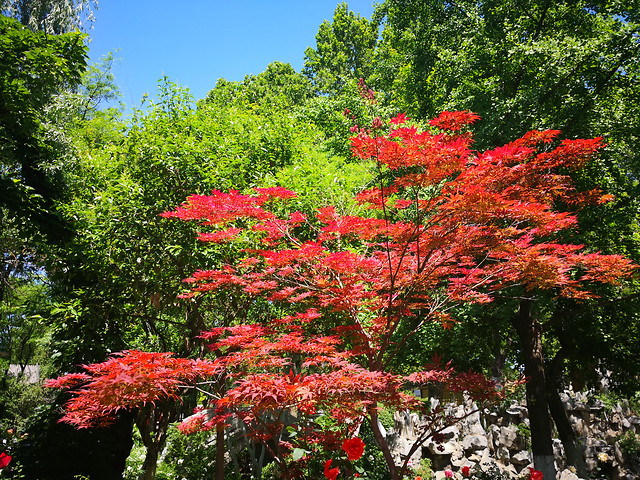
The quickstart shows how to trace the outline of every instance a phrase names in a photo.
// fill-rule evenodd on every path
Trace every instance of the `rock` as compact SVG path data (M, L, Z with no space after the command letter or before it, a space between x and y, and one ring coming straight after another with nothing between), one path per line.
M496 425L498 422L499 417L497 413L495 412L490 412L486 409L485 408L484 418L487 424L488 424L492 426Z
M573 406L572 410L574 411L581 412L589 412L590 410L590 406L586 403L576 401Z
M513 406L506 410L506 414L508 417L507 422L514 424L518 424L522 422L527 412L523 412L522 408L518 408L517 406Z
M554 455L555 462L557 466L557 470L560 471L566 468L566 461L564 455L564 447L562 443L559 439L553 439L553 443L552 443Z
M580 480L578 476L570 470L566 469L561 472L557 478L559 479L557 480Z
M636 416L630 416L627 418L631 425L636 426L640 425L640 417Z
M441 431L440 434L444 437L445 441L449 441L453 439L455 439L459 436L460 432L459 428L457 426L453 425L446 428Z
M462 450L459 443L455 440L453 441L445 442L441 444L436 443L432 441L427 442L426 446L433 456L451 456L455 451Z
M638 476L634 473L628 470L621 471L618 477L619 480L637 480Z
M463 428L464 432L468 435L486 435L486 431L481 422L480 412L476 411L467 417L463 423Z
M530 452L522 450L512 455L510 459L511 463L517 467L522 467L522 466L530 464L532 460Z
M574 430L578 436L585 436L587 433L587 425L585 421L581 418L576 416L571 415L570 417L570 421Z
M524 447L524 443L522 437L518 433L518 429L513 425L509 425L511 426L500 427L498 438L495 444L504 446L510 450L520 450Z
M486 436L480 435L468 435L463 438L462 443L462 448L466 454L467 453L474 452L488 448L488 442Z
M490 444L490 448L493 450L497 449L500 445L498 439L499 441L499 437L500 429L501 427L495 424L491 424L489 428L488 437Z
M511 455L510 456L510 452L506 447L502 446L499 446L496 450L494 455L496 459L497 460L501 463L506 465L509 464Z
M609 429L605 432L604 436L604 440L606 444L611 444L615 443L617 436L618 438L619 432L614 431L614 430Z

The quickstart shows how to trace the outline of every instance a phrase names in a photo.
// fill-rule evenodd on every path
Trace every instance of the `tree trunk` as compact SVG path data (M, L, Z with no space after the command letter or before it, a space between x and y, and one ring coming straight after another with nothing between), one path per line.
M369 409L370 417L369 416L370 423L374 436L382 452L391 476L391 480L400 480L400 469L396 466L392 455L388 445L379 427L377 413L375 410L375 405Z
M176 417L176 406L174 402L170 401L154 406L148 406L140 408L136 415L136 425L141 436L142 442L146 449L146 453L143 466L144 472L144 480L154 480L156 475L158 456L163 449L166 441L166 436L169 425Z
M581 478L587 478L587 469L584 457L582 445L580 441L572 427L559 395L559 389L557 379L560 373L560 369L563 359L563 348L556 355L551 365L547 370L546 382L547 398L550 412L556 426L560 440L562 441L566 457L568 464L575 467L577 475Z
M146 453L143 465L144 474L143 479L146 480L155 480L157 467L157 463L159 454L158 450L155 444L146 447Z
M531 300L523 300L520 304L519 310L515 320L515 325L519 338L524 362L525 374L528 379L526 386L526 396L531 432L532 449L535 469L541 471L545 479L556 479L556 472L554 462L551 425L547 400L544 361L542 351L542 331L541 326L531 314Z
M225 429L224 425L218 425L216 428L216 456L215 479L218 480L224 480L225 468L225 462L224 458L225 450Z

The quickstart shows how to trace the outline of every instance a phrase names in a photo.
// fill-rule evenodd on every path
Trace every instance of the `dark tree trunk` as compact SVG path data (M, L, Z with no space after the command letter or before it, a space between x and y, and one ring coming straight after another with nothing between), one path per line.
M542 351L542 331L541 326L531 314L531 300L522 300L520 305L518 313L515 319L515 325L519 338L524 362L525 374L528 380L526 387L526 398L531 430L532 449L535 469L541 471L545 479L556 479L556 472L554 462L551 425L547 400L544 361Z
M144 475L144 480L155 480L159 453L156 445L154 444L146 447L146 453L143 465Z
M561 366L564 358L564 348L561 348L552 361L550 366L547 370L546 382L547 398L551 415L557 428L559 437L563 444L568 465L572 465L576 468L577 474L580 478L587 478L587 470L583 451L583 447L580 440L576 435L570 422L559 395L559 387L557 379L560 377Z
M394 460L388 445L379 427L377 414L373 408L371 407L369 421L376 441L382 452L392 480L401 480L400 469L395 464Z
M225 451L225 427L222 425L218 425L216 428L216 456L215 479L218 480L224 480L225 468L225 461L224 457Z
M146 453L143 466L144 472L144 480L154 480L156 475L157 465L158 458L164 447L166 441L168 428L171 422L175 420L177 410L174 402L170 401L154 406L147 406L138 410L136 417L136 425L140 433L143 444L146 449Z

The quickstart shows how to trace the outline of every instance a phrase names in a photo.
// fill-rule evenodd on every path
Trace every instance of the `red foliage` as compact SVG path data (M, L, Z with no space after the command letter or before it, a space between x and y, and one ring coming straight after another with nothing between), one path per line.
M331 467L332 460L327 460L325 464L324 470L324 474L327 479L330 480L336 480L339 473L339 469L338 467L332 468Z
M88 374L69 374L47 382L45 386L55 388L71 389L76 394L66 405L66 412L61 421L71 424L79 428L108 425L113 421L115 413L122 409L132 409L167 400L179 400L182 388L197 381L220 373L221 368L206 360L196 360L173 358L170 353L154 353L135 351L127 351L113 356L105 362L84 366Z

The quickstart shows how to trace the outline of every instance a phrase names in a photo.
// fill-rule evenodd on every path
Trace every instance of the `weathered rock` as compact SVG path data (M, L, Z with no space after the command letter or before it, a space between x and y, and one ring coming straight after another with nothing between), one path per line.
M498 438L493 442L497 445L502 445L510 450L519 450L523 448L523 440L519 437L517 428L513 425L500 427Z
M526 451L519 451L511 455L510 462L517 467L519 467L530 464L532 460L530 452Z
M463 429L467 435L486 435L486 431L482 424L481 420L480 411L476 409L476 411L468 416L462 423Z
M436 472L452 466L455 471L468 464L492 465L503 472L512 472L511 478L527 476L531 458L521 425L529 425L526 408L520 405L512 406L502 413L487 410L475 411L473 406L466 398L461 405L448 404L444 406L446 411L453 416L464 417L459 423L442 430L443 444L429 442L416 452L414 461L418 462L421 455L428 455ZM617 442L619 435L625 431L640 432L640 417L627 415L628 405L623 402L612 409L605 410L602 401L590 399L582 394L563 393L560 398L568 409L568 415L573 428L584 448L585 462L590 475L606 474L609 480L621 480L640 479L640 464L632 463L623 454ZM394 458L404 458L419 431L421 421L416 415L396 414L396 428L389 431L388 437L393 445ZM558 472L556 480L578 480L577 476L573 470L568 469L562 444L557 438L553 442L555 464Z
M616 440L620 433L611 429L608 429L604 434L604 442L608 444L614 444Z
M567 467L567 463L564 456L564 447L562 443L559 439L553 439L552 445L553 447L555 461L558 471L562 471Z
M463 438L462 443L462 448L466 454L467 454L488 448L488 442L486 436L482 435L468 435Z
M575 473L568 469L563 469L565 470L561 471L558 477L557 476L558 480L580 480L580 479Z
M509 464L510 460L511 457L510 452L507 448L503 446L499 446L496 450L494 454L496 460L505 465Z

